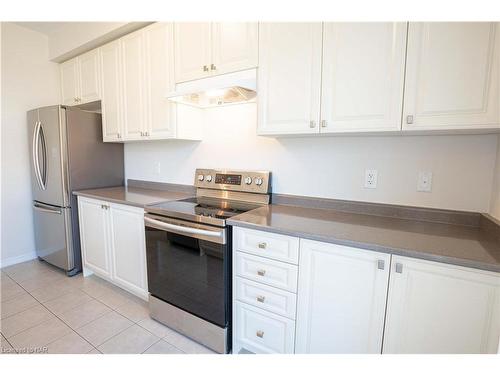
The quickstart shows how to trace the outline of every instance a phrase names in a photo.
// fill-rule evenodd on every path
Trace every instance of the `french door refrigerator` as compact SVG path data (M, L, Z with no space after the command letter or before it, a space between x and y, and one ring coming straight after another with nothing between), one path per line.
M35 109L28 112L27 117L29 129L29 138L33 201L33 211L36 249L38 257L64 270L71 276L81 271L81 258L77 206L77 198L71 193L76 190L124 185L123 143L103 143L102 138L101 114L57 105Z

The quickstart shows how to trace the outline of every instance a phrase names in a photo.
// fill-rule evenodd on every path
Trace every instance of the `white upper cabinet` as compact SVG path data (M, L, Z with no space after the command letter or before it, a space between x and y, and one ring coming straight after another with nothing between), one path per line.
M116 40L100 48L100 63L102 78L102 103L103 141L122 141L122 128L121 124L122 118L121 90L122 72L120 40Z
M212 24L212 62L210 66L211 71L216 74L223 74L252 68L257 66L258 62L258 23L227 22L222 23L216 23Z
M319 132L320 109L322 23L261 23L259 27L259 49L258 96L258 134L266 135L277 134L303 134Z
M337 245L300 239L300 253L295 353L335 354L346 353L381 353L387 291L391 255Z
M203 78L209 76L223 74L257 67L258 43L258 23L197 23L176 23L174 31L175 39L175 82L178 83Z
M407 23L379 23L324 23L323 40L322 88L321 101L321 133L387 131L399 131L401 127L401 118L402 114Z
M143 59L144 61L144 35L140 32L136 32L121 38L122 67L123 72L122 79L122 90L123 106L122 117L123 135L126 140L140 139L145 136L146 118L144 109L146 108L145 93L145 73Z
M166 93L174 90L174 68L173 23L157 23L144 29L144 35L146 47L145 75L146 89L146 101L149 105L149 110L147 116L147 128L146 130L148 138L153 139L171 138L175 136L175 104L166 99Z
M78 96L80 100L79 104L87 103L99 100L101 99L100 90L101 80L100 82L99 61L99 50L95 49L78 57L79 65L79 94Z
M75 58L65 62L60 65L61 79L62 101L63 105L74 105L78 104L79 86L78 59L79 58Z
M500 128L499 91L500 38L498 23L475 22L451 22L441 23L434 22L430 23L409 23L406 81L403 126L403 130L430 130Z
M384 353L472 354L477 353L497 353L500 334L500 275L496 273L398 256L393 256L392 261L383 349Z
M175 46L175 82L182 82L207 77L210 73L210 64L211 46L210 42L211 24L207 22L200 22L186 23L183 22L175 24L174 28Z

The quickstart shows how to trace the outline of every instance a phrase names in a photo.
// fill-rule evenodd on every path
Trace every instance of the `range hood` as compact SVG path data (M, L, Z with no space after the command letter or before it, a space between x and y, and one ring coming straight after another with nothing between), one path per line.
M167 94L168 100L200 108L208 108L226 105L245 103L255 101L256 95L256 69L251 69L243 71L216 76L177 84L175 91Z

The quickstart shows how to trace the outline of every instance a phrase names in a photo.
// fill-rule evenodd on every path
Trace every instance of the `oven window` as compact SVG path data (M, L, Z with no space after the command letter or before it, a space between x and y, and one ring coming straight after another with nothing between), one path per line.
M224 268L227 246L165 231L146 227L147 268L148 274L148 289L152 295L192 314L222 327L226 325L225 307Z

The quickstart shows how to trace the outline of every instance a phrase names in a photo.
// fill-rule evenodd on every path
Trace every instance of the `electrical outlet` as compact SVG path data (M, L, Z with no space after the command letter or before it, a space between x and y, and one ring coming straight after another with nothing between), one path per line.
M418 173L417 190L417 191L422 192L431 192L432 188L432 172L425 171L421 171Z
M365 182L364 186L365 188L376 189L377 185L377 177L378 173L377 170L367 170L369 169L365 170Z

